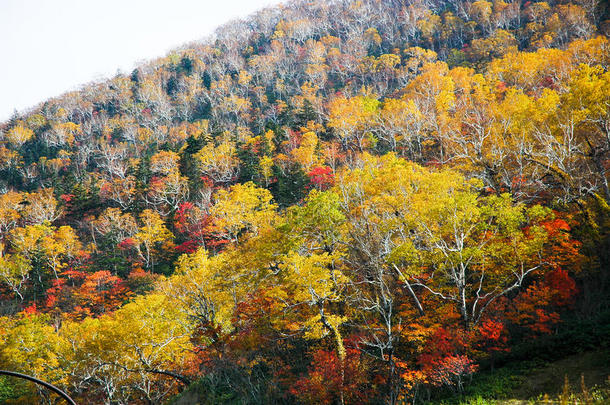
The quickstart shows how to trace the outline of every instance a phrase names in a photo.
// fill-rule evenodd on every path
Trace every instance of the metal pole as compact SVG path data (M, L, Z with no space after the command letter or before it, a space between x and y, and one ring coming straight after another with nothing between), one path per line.
M41 385L57 394L67 401L71 405L77 405L67 394L58 388L46 382L31 376L15 372L3 370L0 370L0 375L5 375L20 378L31 381L40 385Z

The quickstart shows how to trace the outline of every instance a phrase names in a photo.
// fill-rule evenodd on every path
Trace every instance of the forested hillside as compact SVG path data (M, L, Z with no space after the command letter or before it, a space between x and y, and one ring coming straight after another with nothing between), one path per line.
M220 27L212 38L186 46L132 71L46 101L0 126L0 368L25 373L57 385L82 404L246 403L392 404L456 399L482 375L512 360L530 359L539 351L559 358L583 349L608 348L610 287L610 13L604 1L320 0L296 0ZM60 403L51 394L7 377L0 379L0 403Z

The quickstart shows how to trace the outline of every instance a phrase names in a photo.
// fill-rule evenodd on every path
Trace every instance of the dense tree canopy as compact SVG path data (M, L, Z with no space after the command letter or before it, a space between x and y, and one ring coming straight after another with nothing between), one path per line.
M186 46L134 70L51 99L0 125L0 367L30 374L60 386L82 403L162 404L185 389L208 403L414 403L463 389L469 378L523 341L550 334L568 312L586 316L607 309L610 232L610 16L604 1L382 1L296 0L220 27L212 38ZM54 403L51 396L0 378L0 401Z

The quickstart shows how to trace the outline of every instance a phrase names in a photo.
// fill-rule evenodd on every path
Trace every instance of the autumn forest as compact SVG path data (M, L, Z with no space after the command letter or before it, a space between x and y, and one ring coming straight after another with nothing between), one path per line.
M211 38L186 45L133 70L48 100L0 124L0 368L28 374L58 386L80 404L350 404L491 403L504 398L486 381L540 356L547 362L590 351L610 359L610 11L603 0L521 0L294 0L219 27ZM61 404L59 397L32 384L0 376L1 404ZM610 402L610 385L592 387L583 375L581 404Z

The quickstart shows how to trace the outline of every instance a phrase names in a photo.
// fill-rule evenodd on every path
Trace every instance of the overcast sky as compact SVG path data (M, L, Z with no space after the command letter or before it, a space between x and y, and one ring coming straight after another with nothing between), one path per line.
M95 79L113 76L118 70L129 73L139 61L164 56L168 51L185 43L207 36L218 26L236 17L244 17L261 8L282 2L277 0L55 0L0 0L0 121L8 119L16 108L20 111Z

